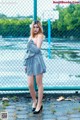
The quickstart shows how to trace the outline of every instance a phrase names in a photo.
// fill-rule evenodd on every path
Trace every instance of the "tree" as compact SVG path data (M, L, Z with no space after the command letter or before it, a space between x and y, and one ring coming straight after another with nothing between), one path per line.
M68 35L66 36L71 36L72 35L73 36L80 37L80 5L79 4L75 5L74 4L70 4L68 7L64 8L58 5L57 7L56 5L56 10L60 11L59 12L59 19L55 22L52 24L53 29L56 24L56 29L58 30L58 34L61 36Z

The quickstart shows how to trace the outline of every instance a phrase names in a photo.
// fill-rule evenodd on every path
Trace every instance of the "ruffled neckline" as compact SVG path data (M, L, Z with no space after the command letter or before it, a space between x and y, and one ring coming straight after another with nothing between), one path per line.
M37 46L32 39L29 41L33 42L33 44Z

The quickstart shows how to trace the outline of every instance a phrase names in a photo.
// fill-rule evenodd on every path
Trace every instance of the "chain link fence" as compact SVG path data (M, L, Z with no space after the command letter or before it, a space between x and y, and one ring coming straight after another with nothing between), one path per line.
M38 19L42 22L44 33L46 37L46 38L43 43L41 50L42 51L44 60L46 64L47 70L48 71L44 74L43 79L44 90L80 90L80 17L80 13L79 8L80 10L80 4L53 4L53 0L47 1L49 0L37 0L37 19ZM0 91L1 93L6 91L10 92L18 90L18 92L28 90L27 80L27 76L25 73L23 64L25 52L26 52L26 47L29 35L30 35L30 25L31 23L34 19L34 1L32 0L23 0L25 1L19 0L1 0L0 3Z

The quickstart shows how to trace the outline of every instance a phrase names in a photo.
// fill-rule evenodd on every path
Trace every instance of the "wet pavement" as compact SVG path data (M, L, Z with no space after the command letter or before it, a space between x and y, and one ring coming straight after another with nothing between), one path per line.
M53 95L46 94L44 95L43 100L43 109L40 113L35 115L35 114L32 113L31 109L32 101L29 95L25 94L20 94L22 95L11 95L13 96L9 95L5 96L5 95L0 97L0 112L1 114L5 112L7 112L8 120L80 120L80 94L75 95L77 94L65 95L66 94L62 95L62 97L65 99L58 99L61 98L61 94L56 95L52 94Z

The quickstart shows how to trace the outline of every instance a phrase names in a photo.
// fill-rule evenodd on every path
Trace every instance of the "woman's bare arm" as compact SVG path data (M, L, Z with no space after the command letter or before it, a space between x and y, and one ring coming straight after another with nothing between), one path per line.
M41 47L43 40L43 35L41 34L39 35L38 36L37 43L37 47L40 48L41 48Z

